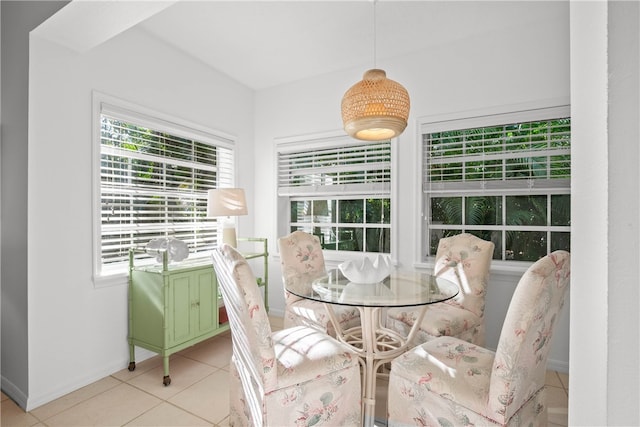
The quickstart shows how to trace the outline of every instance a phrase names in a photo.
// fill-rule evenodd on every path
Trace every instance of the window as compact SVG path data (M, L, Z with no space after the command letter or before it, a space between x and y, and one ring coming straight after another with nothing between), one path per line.
M143 248L150 240L163 237L173 237L187 243L191 253L205 253L215 247L219 232L217 221L206 218L207 190L221 186L231 186L233 174L233 151L229 140L192 128L106 104L100 102L99 121L99 165L96 172L99 196L96 209L97 214L96 277L106 276L127 272L129 247Z
M571 133L568 107L547 109L467 119L422 124L423 204L426 231L423 242L423 259L434 256L440 238L465 232L493 241L496 246L493 258L499 260L534 261L557 249L569 250L570 234L570 184L571 170L570 147Z
M390 141L367 143L354 140L344 135L317 140L278 145L278 197L286 206L287 218L286 229L282 229L282 235L299 229L319 236L324 250L381 253L391 253L391 179L392 147Z

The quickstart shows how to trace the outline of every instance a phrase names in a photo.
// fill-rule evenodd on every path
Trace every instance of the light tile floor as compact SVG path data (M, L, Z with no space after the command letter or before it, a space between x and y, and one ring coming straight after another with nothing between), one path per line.
M162 383L162 367L161 358L157 356L137 364L135 371L129 372L126 368L116 373L26 413L2 392L0 425L4 427L15 426L215 426L228 426L228 366L231 354L231 338L228 332L177 353L171 357L171 386L165 387ZM568 388L568 375L549 370L547 376L549 416L549 426L567 426ZM282 318L272 318L273 329L282 328ZM382 382L378 386L379 394L387 395ZM384 414L387 408L380 404L376 412Z

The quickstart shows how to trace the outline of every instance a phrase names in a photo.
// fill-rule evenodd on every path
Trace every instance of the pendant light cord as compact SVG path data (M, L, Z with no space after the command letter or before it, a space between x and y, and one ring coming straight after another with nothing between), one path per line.
M377 59L376 55L377 51L377 35L376 14L376 6L377 0L373 0L373 68L375 69L377 66Z

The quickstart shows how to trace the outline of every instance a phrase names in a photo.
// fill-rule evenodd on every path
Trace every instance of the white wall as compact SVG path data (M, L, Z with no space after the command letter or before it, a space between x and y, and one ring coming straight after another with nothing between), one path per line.
M95 288L92 279L92 91L96 90L187 121L236 136L239 171L237 184L248 189L248 199L253 198L253 92L198 62L156 41L145 33L134 28L83 54L79 54L40 38L32 36L30 58L29 140L28 163L28 236L29 409L126 367L128 363L127 326L127 288L125 283L107 288ZM241 220L240 229L251 234L252 222L248 218Z
M577 408L570 403L569 420L577 425L607 425L607 377L606 366L608 315L607 288L608 263L606 262L608 251L607 220L608 198L607 167L608 169L606 124L607 118L607 54L606 3L594 1L590 8L586 4L576 4L571 9L571 32L578 35L571 43L572 64L576 66L572 72L572 113L574 129L572 135L575 143L572 152L572 161L584 167L572 170L573 183L572 208L574 212L581 207L589 206L573 219L572 243L575 247L572 252L572 289L581 288L583 292L574 292L570 323L577 326L589 324L588 330L582 329L583 334L574 329L571 339L571 349L589 349L581 352L572 351L570 361L570 399L574 399L574 390L579 394L584 388L589 390L590 406ZM579 269L579 265L597 267ZM591 342L602 344L592 346ZM603 286L594 286L597 282ZM596 366L601 369L589 369Z
M610 188L608 204L609 215L608 228L609 239L608 252L608 299L610 306L615 308L609 311L608 350L608 425L638 425L640 421L640 367L638 362L640 358L640 314L637 306L640 301L639 239L640 223L639 197L640 191L640 172L638 168L640 148L640 2L609 2L608 21L608 153L609 164L607 168Z
M2 303L1 310L2 336L1 357L2 389L19 402L26 402L28 391L28 366L27 362L28 348L27 251L27 173L28 121L28 76L29 32L67 2L39 1L24 2L1 1L2 19L0 26L2 33L2 45L1 100L2 108L0 126L2 147L1 182L1 201L2 269L1 284Z
M640 425L639 320L638 306L640 302L638 250L640 214L638 204L640 185L638 166L640 130L639 126L640 110L639 72L640 64L640 5L636 2L571 2L571 86L573 131L572 152L572 243L572 282L569 425Z
M420 54L377 63L378 67L386 70L388 77L403 84L411 96L411 113L408 127L396 142L399 146L397 209L399 228L396 235L399 240L397 259L402 266L412 267L419 257L416 230L419 215L418 200L420 189L417 153L420 140L416 120L421 117L450 113L520 107L524 104L553 105L569 102L569 10L566 2L551 19L543 25L498 28L490 30L485 36L436 47ZM342 127L340 112L340 101L345 91L362 77L362 73L372 64L362 64L362 68L341 72L261 91L256 94L255 139L256 168L255 203L261 207L261 214L256 217L256 233L269 238L271 254L277 254L276 158L274 140L279 138L338 130ZM487 346L495 348L510 299L522 272L501 272L494 269L488 291L486 316L487 324ZM569 308L565 306L554 339L548 364L552 368L567 372L569 357ZM277 257L272 261L270 300L274 311L283 304Z

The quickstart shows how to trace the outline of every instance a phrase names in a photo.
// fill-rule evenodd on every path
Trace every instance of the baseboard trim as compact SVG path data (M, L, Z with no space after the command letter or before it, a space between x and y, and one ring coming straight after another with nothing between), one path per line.
M90 375L62 385L56 389L48 393L40 395L29 394L31 395L24 398L24 404L17 403L26 411L30 411L68 394L100 380L126 368L129 363L129 356L126 357L114 363L109 365L102 369L94 372ZM158 354L141 348L136 348L136 362L141 362ZM3 390L4 388L4 377L3 379Z
M0 384L3 392L9 397L19 406L24 409L27 407L27 403L28 399L27 395L19 388L4 376L1 376Z
M569 362L553 359L548 359L547 364L547 369L552 370L559 372L568 374L569 372Z

